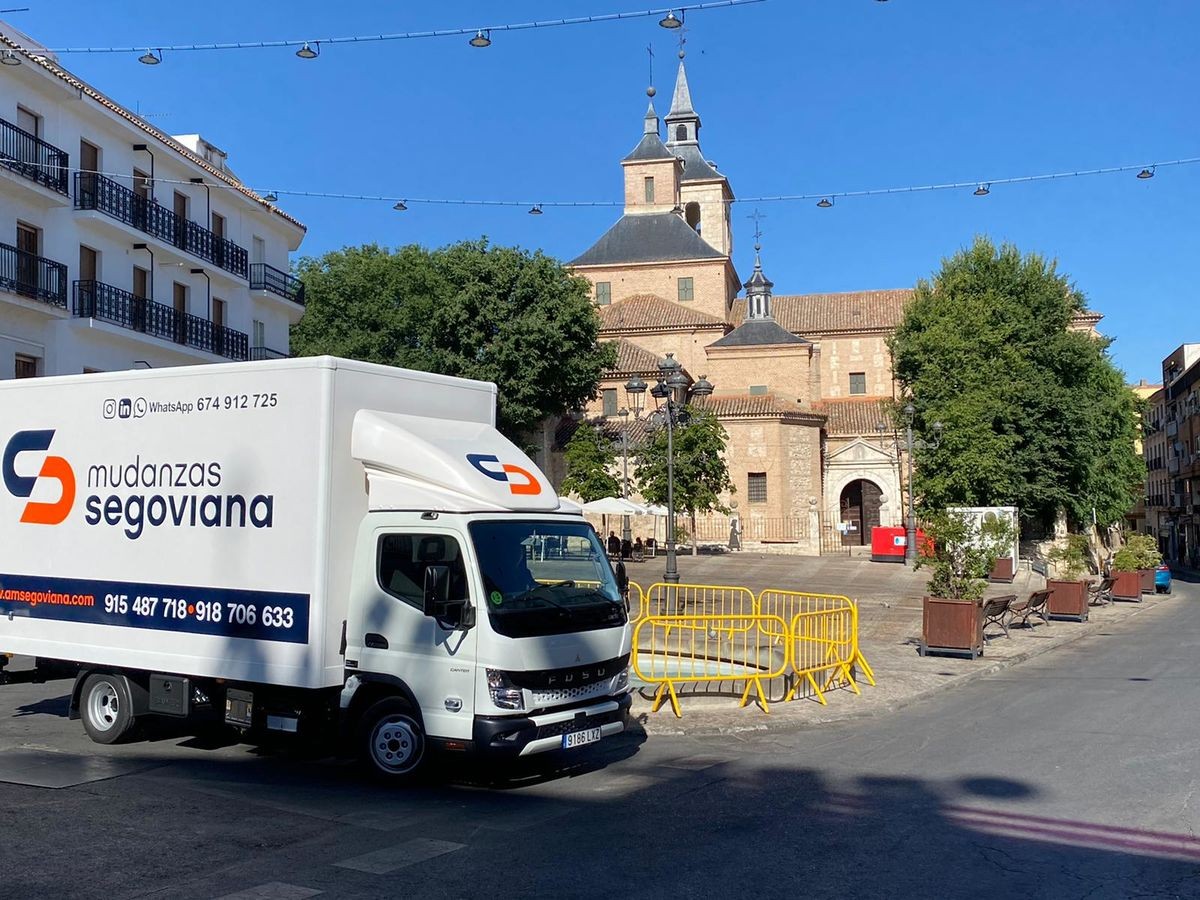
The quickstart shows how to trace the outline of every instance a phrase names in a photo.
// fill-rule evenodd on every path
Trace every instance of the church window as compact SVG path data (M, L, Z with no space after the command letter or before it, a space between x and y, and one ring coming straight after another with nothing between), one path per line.
M752 472L747 474L747 494L748 502L753 503L767 503L767 476L765 472L756 473Z
M866 373L858 372L849 374L849 391L851 395L865 395L867 391L866 384Z
M751 385L749 388L749 395L764 395L768 393L768 385Z
M699 203L695 202L689 202L685 208L685 217L687 224L695 230L698 234L701 233L701 212Z
M690 301L694 299L694 286L692 277L681 277L677 279L678 300L683 301Z
M602 415L608 417L617 415L617 390L614 388L602 389Z
M654 177L644 177L644 198L646 203L655 203L655 192Z
M686 125L681 124L676 126L676 141L685 141L687 138L687 130Z
M597 282L595 285L595 300L598 305L607 305L611 303L611 282Z

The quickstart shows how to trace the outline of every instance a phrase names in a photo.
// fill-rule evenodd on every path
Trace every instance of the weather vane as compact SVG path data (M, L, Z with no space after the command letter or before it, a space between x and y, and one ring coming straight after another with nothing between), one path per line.
M654 56L652 46L652 44L648 44L646 48L648 54L649 72L649 85L647 89L647 93L651 98L655 95L656 91L653 85L653 60Z
M686 34L687 29L686 25L682 25L678 28L679 36L679 41L678 58L682 60L685 56L685 50L684 48L687 41Z
M761 248L761 238L762 234L761 227L761 220L767 218L756 207L752 215L747 216L755 221L755 230L754 234L755 240L755 249L757 253Z

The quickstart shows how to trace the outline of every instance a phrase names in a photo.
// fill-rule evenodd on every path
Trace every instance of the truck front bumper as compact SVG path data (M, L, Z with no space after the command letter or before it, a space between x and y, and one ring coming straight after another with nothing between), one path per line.
M563 748L563 734L599 727L602 739L625 731L633 695L627 693L582 706L544 712L528 716L477 716L474 721L473 734L474 747L479 751L514 756L524 756Z

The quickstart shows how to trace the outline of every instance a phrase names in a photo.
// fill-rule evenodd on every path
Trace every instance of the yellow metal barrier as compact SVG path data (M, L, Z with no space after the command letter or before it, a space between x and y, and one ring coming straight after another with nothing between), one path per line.
M856 604L847 597L790 591L764 590L759 594L758 603L761 612L775 615L788 621L789 656L795 680L784 700L791 700L806 681L811 686L817 700L825 705L824 692L840 678L857 694L861 693L854 678L853 670L856 666L871 685L875 684L873 672L858 646L858 612ZM818 683L817 675L825 674L824 683ZM772 638L777 640L780 635L772 634Z
M783 677L789 664L788 644L779 645L770 635L785 632L786 624L780 617L738 612L730 615L649 615L637 623L633 637L633 669L636 677L646 684L658 684L652 708L655 713L668 698L676 716L681 717L676 685L687 683L746 681L739 706L743 707L750 701L752 689L763 712L769 713L767 694L762 681Z
M647 615L662 616L724 616L728 626L725 630L731 639L734 632L754 627L749 618L759 612L754 594L747 588L734 586L687 584L672 584L659 582L652 585L646 593Z

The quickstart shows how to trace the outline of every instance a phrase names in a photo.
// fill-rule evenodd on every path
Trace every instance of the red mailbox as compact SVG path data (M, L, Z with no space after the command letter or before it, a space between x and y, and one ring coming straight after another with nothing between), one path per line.
M904 563L906 544L906 531L903 526L885 527L872 528L871 549L871 557L873 561ZM917 534L917 545L922 556L930 556L932 551L931 543L924 533L918 529Z

